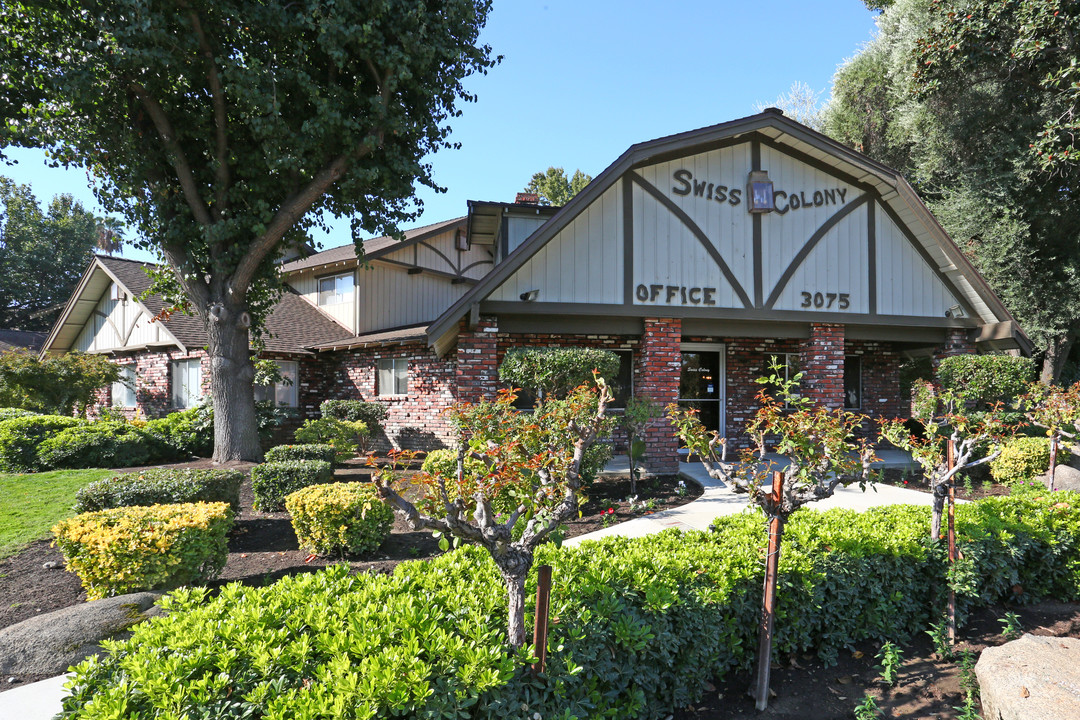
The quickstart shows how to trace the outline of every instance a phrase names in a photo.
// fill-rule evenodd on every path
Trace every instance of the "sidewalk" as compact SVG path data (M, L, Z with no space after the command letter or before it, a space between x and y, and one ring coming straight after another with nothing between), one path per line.
M63 687L69 678L66 674L5 691L0 694L0 720L49 720L62 711L62 698L67 694Z
M679 467L680 476L703 487L704 491L701 497L683 506L632 520L566 540L564 544L574 547L584 541L611 536L639 537L670 528L689 530L706 530L717 516L736 514L747 508L749 499L746 494L736 494L709 476L700 462L683 463ZM930 494L881 484L865 491L854 485L850 487L839 487L832 497L811 504L816 509L846 508L861 511L873 507L901 504L930 506L932 498ZM879 469L900 469L913 467L914 463L906 452L895 450L879 450L880 461L873 466ZM778 470L786 465L786 458L768 453L766 459L777 464ZM609 466L605 471L617 469Z

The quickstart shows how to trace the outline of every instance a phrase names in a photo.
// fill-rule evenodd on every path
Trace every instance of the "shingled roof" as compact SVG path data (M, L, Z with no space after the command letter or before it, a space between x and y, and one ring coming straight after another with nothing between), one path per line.
M19 350L29 350L37 353L47 337L48 333L33 331L11 330L0 330L0 352L5 352Z
M351 333L325 313L304 300L291 289L286 289L266 321L265 349L270 352L283 353L310 353L308 347L351 337ZM97 256L87 273L92 274L98 265L114 278L154 316L160 315L165 306L164 298L157 294L142 296L152 285L146 270L154 264L107 256ZM209 343L200 318L176 312L159 321L178 342L188 349L204 347ZM61 322L67 319L62 315Z
M370 239L363 242L365 258L372 259L403 248L427 238L447 231L458 225L465 227L466 217L462 216L457 218L411 229L404 233L404 241L385 236ZM354 244L347 244L322 251L301 259L291 261L282 265L282 273L289 274L304 270L343 263L358 264Z

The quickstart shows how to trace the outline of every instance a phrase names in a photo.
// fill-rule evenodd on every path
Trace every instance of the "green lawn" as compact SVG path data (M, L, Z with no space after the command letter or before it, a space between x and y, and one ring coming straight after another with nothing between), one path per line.
M29 542L49 536L51 527L57 522L74 514L72 508L77 490L88 483L115 474L115 470L101 469L56 471L28 474L0 474L0 559L10 556Z

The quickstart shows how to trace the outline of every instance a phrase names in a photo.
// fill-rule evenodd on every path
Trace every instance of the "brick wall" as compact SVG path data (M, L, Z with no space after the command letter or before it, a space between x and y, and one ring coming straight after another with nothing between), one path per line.
M946 337L944 344L935 349L932 359L932 366L936 377L938 365L943 358L964 354L972 354L976 352L975 344L969 337L969 330L961 328L947 328Z
M388 412L382 436L375 439L375 448L382 450L392 447L403 449L429 450L451 445L455 439L445 412L455 401L454 386L457 379L457 362L453 354L441 359L421 341L403 345L342 352L336 371L332 376L332 388L321 398L354 399L377 402L384 405ZM403 395L379 396L377 385L377 366L379 359L408 358L408 392Z
M844 326L839 324L810 323L810 337L800 344L800 370L804 373L800 389L801 394L816 403L833 409L844 407L844 357L845 349Z
M872 418L890 418L907 417L909 413L909 402L900 396L900 366L903 358L901 353L890 343L871 341L861 341L847 340L845 344L845 354L850 357L857 356L861 364L862 394L862 407L852 411L867 415Z
M201 360L201 382L203 395L208 397L210 393L210 362L207 353L201 349L186 354L175 351L149 351L119 354L113 360L120 365L134 365L136 374L136 408L124 410L128 416L140 415L146 418L154 418L163 416L177 409L173 406L172 391L171 362L175 360L197 358ZM99 407L111 405L111 386L99 391Z
M635 376L638 380L636 391L638 395L648 397L662 406L675 402L678 398L681 363L680 345L681 339L681 319L663 318L645 318L640 350L636 357ZM653 472L668 473L676 472L678 468L678 443L666 418L661 418L650 426L645 435L648 468Z
M458 399L465 402L476 402L482 399L493 399L498 389L497 358L497 340L498 330L497 319L493 317L481 317L476 327L470 330L465 322L461 323L457 342L455 380Z

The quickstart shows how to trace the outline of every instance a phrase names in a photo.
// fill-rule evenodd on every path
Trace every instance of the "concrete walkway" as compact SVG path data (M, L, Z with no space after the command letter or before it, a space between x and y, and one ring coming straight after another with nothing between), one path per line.
M66 674L16 688L0 693L0 720L49 720L62 711L62 700L67 694L63 687L70 676Z
M669 528L680 528L686 530L706 530L716 517L738 513L747 509L749 499L747 494L736 494L708 475L701 462L680 463L679 475L686 480L696 483L705 489L702 496L686 505L635 519L566 540L564 545L575 546L585 541L611 536L640 537ZM838 488L832 497L812 504L814 509L846 508L861 511L873 507L902 504L930 506L932 498L931 494L885 485L878 485L863 491L855 486ZM898 450L878 450L879 462L873 466L879 469L903 469L915 467L912 459L906 452ZM767 453L766 460L775 463L780 470L788 464L785 457ZM617 472L617 468L610 465L604 471ZM626 473L626 465L623 459L622 472Z

